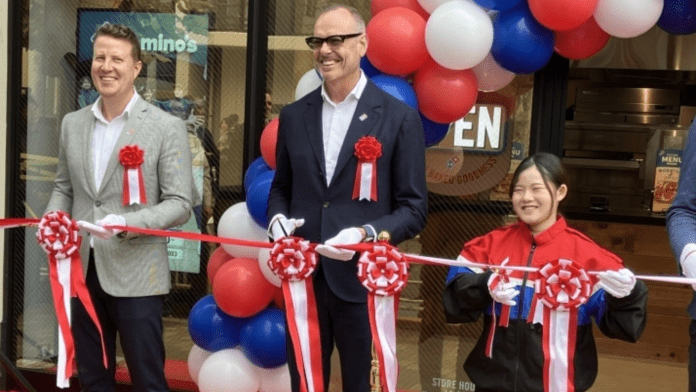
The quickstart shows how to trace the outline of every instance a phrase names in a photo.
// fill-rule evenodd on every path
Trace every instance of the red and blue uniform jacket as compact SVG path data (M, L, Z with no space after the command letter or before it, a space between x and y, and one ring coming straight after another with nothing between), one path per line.
M534 283L530 272L513 271L509 273L510 282L515 282L520 293L515 299L516 305L510 308L509 327L495 327L491 358L485 354L493 310L499 318L502 304L496 303L495 310L487 285L491 270L460 267L450 267L443 299L447 321L451 323L475 322L483 313L484 317L483 332L464 364L465 370L478 389L505 391L544 392L543 379L544 356L542 346L542 324L527 322L534 294ZM601 247L582 233L567 226L565 219L560 216L553 226L534 237L525 223L520 222L500 228L466 243L459 257L468 261L491 265L527 266L540 268L553 260L568 259L581 266L587 271L619 270L624 267L622 260L616 255ZM593 290L589 300L579 307L574 362L574 383L576 391L586 391L594 383L598 368L597 353L592 330L592 318L606 337L632 342L637 341L645 328L646 320L647 286L639 280L630 294L623 298L615 298L596 286L597 276L590 275Z

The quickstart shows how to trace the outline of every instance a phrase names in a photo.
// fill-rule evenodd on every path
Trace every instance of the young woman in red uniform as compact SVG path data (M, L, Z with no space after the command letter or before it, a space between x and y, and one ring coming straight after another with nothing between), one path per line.
M458 259L492 266L484 269L451 267L444 295L444 304L448 322L473 322L484 314L483 333L465 362L464 369L475 384L477 392L497 391L548 392L586 391L594 383L598 367L596 347L592 333L592 318L606 337L635 342L641 335L646 323L647 288L643 282L637 281L618 256L602 248L585 235L567 226L566 220L557 214L558 207L568 193L567 176L558 157L547 153L539 153L524 160L515 172L511 184L510 194L514 210L519 218L518 222L492 231L465 244ZM495 268L497 264L518 269Z

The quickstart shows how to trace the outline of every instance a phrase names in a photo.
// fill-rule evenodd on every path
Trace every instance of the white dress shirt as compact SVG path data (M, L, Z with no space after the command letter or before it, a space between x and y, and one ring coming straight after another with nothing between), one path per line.
M91 109L96 119L95 123L95 127L92 139L92 159L94 170L94 177L96 188L99 189L104 176L109 159L112 154L117 141L127 121L131 111L139 96L134 88L134 94L122 113L109 122L104 117L101 110L101 104L102 100L101 95L93 105Z
M323 143L326 169L325 173L327 186L329 185L333 176L336 166L338 157L344 140L351 122L359 100L367 83L367 78L361 69L361 75L357 84L354 88L342 102L338 103L332 102L325 88L324 84L322 84L321 94L323 99L322 118Z

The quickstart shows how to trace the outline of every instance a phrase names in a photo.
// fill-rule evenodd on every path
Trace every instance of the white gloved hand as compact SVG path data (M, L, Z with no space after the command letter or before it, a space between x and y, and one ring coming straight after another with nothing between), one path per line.
M296 229L300 227L304 224L305 220L303 219L297 219L293 218L289 219L282 214L276 214L271 220L267 233L274 241L292 235Z
M105 240L110 238L122 232L122 230L116 229L111 229L104 226L114 225L125 226L126 224L126 218L120 215L110 214L101 219L97 221L95 225L102 227L105 231L105 233L92 233L97 237Z
M520 291L516 289L516 285L511 282L506 283L499 281L495 288L491 288L491 285L498 275L495 271L489 278L488 283L488 289L490 294L494 301L503 304L510 306L515 306L517 302L513 300L518 294L519 296Z
M682 269L683 275L689 278L696 278L696 252L691 249L686 249L691 247L689 246L695 244L687 244L684 249L683 254L686 250L688 252L685 258L682 260L680 262ZM696 291L696 284L692 284L692 288Z
M617 271L611 270L600 272L597 276L599 280L598 285L615 298L622 298L627 296L630 294L636 283L635 275L629 269L624 268Z
M76 221L79 228L86 231L94 236L101 238L104 236L108 236L109 234L108 230L102 227L92 223L85 221Z
M363 239L363 235L357 227L351 227L342 230L334 237L317 246L315 249L318 253L326 257L338 260L347 261L351 260L356 252L354 251L336 248L334 245L352 245L360 243Z

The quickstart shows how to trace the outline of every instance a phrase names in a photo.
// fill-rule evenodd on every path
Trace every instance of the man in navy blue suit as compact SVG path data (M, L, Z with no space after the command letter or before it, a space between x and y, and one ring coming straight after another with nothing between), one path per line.
M291 233L315 243L323 243L316 248L322 256L314 276L314 286L319 316L325 389L329 386L330 360L335 343L339 353L344 391L359 392L370 390L371 338L366 301L367 292L357 279L357 254L332 246L373 240L382 231L388 232L393 244L397 244L418 234L425 225L427 209L422 124L416 111L383 91L370 82L360 68L360 58L366 54L368 44L364 21L354 8L335 4L320 12L314 28L314 36L305 39L313 52L316 67L324 79L322 86L281 110L277 149L277 168L269 199L269 233L275 240ZM292 348L288 347L288 359L294 391L300 390ZM356 152L358 142L368 150Z

